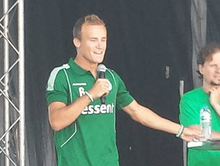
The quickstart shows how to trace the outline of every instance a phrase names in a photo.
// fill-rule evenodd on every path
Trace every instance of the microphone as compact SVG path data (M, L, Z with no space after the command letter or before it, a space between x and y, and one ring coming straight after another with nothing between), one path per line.
M105 73L106 69L105 65L101 64L99 64L97 68L98 78L105 78ZM101 103L101 104L105 104L105 99L106 99L105 95L103 95L100 97Z

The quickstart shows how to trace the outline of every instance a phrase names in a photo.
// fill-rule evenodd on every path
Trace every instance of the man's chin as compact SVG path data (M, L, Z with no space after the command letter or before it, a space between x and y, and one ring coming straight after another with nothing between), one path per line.
M104 58L99 58L101 59L97 59L96 62L101 63L103 62Z

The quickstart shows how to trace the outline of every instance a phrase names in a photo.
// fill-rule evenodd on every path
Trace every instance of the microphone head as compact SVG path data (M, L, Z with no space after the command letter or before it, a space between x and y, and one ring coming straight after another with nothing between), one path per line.
M106 69L105 65L101 64L99 64L97 68L97 72L105 72L107 68Z

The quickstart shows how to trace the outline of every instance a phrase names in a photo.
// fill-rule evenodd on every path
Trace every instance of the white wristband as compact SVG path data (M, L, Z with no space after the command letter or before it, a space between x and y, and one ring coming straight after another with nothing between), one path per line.
M95 101L94 100L90 93L86 91L85 92L85 93L89 98L91 101Z
M182 124L181 127L177 135L175 136L178 138L182 135L184 128L184 126Z

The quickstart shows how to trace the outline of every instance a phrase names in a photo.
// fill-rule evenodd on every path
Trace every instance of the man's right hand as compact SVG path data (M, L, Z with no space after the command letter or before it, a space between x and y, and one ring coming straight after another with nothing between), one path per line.
M94 85L89 91L90 94L93 98L94 99L100 98L102 95L107 95L109 92L109 83L108 79L103 78L99 78Z

